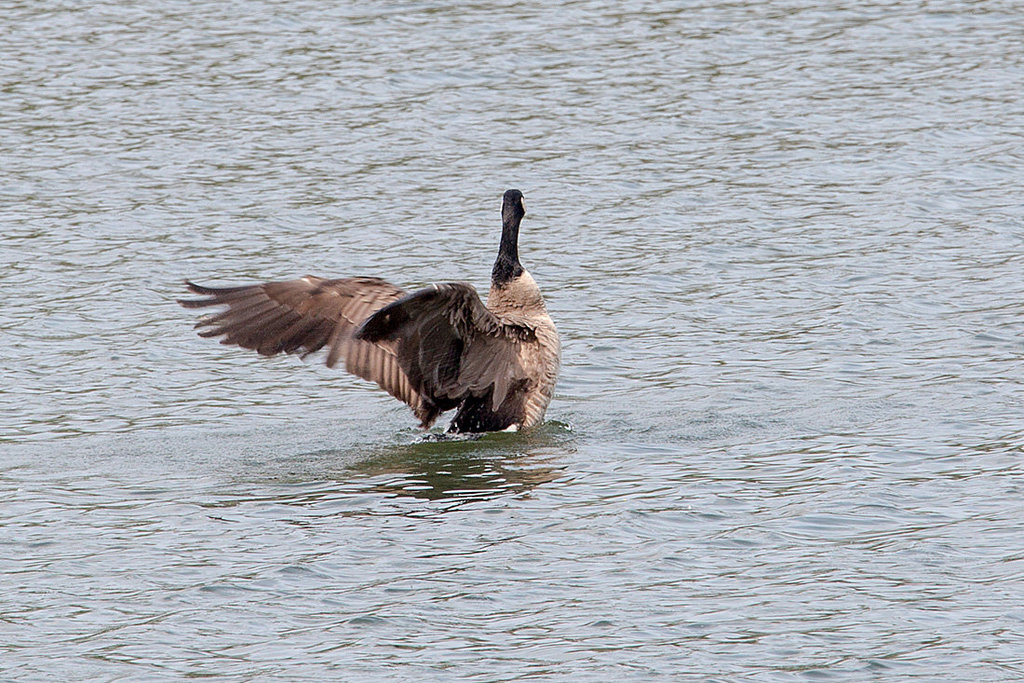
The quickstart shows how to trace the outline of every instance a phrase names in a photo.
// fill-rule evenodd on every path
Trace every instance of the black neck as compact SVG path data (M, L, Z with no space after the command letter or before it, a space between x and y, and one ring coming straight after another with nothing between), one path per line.
M522 205L505 205L503 209L503 227L498 256L492 270L492 284L498 286L504 285L520 276L524 270L519 260L518 253L518 237L520 224L523 217Z

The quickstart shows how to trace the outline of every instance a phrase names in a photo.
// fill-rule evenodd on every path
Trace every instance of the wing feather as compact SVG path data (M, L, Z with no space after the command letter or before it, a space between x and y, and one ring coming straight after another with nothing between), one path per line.
M355 338L376 343L393 343L396 350L396 361L416 392L440 406L454 407L471 395L480 397L492 390L493 409L497 409L517 382L528 377L520 360L520 344L536 337L534 331L527 325L499 317L487 309L472 285L457 282L436 284L408 295L383 307L367 319L355 334Z
M327 366L332 367L344 357L348 372L373 382L411 407L426 428L440 412L432 401L425 401L404 371L397 357L396 343L388 340L371 341L352 338L354 331L375 312L405 295L402 290L379 278L351 278L330 280L307 275L301 279L223 288L207 287L186 281L189 290L206 298L178 300L186 308L225 306L225 310L202 318L196 325L202 337L223 337L222 342L254 350L263 355L282 353L308 355L327 347Z

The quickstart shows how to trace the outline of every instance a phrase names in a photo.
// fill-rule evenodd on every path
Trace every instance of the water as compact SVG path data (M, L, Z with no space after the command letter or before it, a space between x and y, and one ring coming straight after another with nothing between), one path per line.
M1024 28L1016 2L841 5L795 2L489 4L183 3L150 0L130 5L6 2L0 64L0 287L0 544L0 679L162 679L167 677L504 680L520 676L581 680L1017 680L1024 676L1022 387ZM511 186L526 192L522 258L540 283L564 338L564 370L546 424L536 432L451 443L423 441L408 410L360 381L295 358L263 359L194 336L194 314L175 305L186 277L213 284L320 275L381 275L405 287L454 278L485 286L498 238L500 193Z

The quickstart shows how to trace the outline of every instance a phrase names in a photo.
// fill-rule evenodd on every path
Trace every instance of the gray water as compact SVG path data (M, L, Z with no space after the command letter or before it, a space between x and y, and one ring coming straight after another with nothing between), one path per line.
M1024 419L1024 220L1024 17L1019 3L621 2L508 3L192 2L145 0L135 3L3 2L0 72L0 679L164 679L168 678L398 680L1015 680L1024 678ZM527 195L521 257L541 285L563 337L563 373L544 427L461 442L425 442L408 410L367 383L323 367L322 359L263 358L195 336L195 313L176 306L184 278L227 284L303 276L381 275L405 288L457 278L485 287L498 240L500 192L514 186Z

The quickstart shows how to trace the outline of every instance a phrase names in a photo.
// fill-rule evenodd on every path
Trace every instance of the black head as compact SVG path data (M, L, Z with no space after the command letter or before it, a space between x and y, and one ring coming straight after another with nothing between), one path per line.
M518 238L520 223L526 211L522 192L516 189L510 189L505 192L503 197L502 216L503 227L499 253L492 272L492 283L500 286L518 277L523 271L518 256Z
M517 189L510 189L504 192L503 198L502 215L504 221L521 221L526 212L523 193Z

